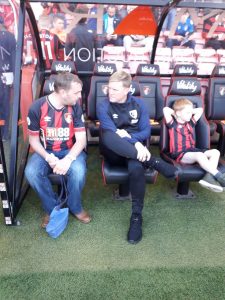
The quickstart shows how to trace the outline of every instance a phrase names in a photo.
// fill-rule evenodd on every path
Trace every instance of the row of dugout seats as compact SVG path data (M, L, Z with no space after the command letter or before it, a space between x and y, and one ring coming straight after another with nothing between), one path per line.
M177 163L168 158L168 133L165 124L161 122L162 116L162 110L164 105L171 106L176 99L182 97L187 97L193 102L196 107L204 107L204 102L201 93L201 85L197 77L196 65L180 65L175 68L171 81L169 92L165 100L162 95L159 68L157 65L140 64L138 68L137 73L132 82L131 91L134 96L143 98L149 110L149 119L157 120L156 129L153 122L153 134L155 129L157 134L161 136L160 149L162 157L167 160L176 165ZM95 65L95 69L92 78L91 87L88 99L88 104L87 117L91 122L90 131L94 136L98 135L98 122L96 114L96 104L107 96L107 85L109 77L116 69L115 64L104 64L100 63ZM220 132L220 139L224 141L224 127L223 120L225 116L224 106L225 82L225 66L218 66L215 70L212 77L209 82L209 91L207 99L211 103L206 105L206 116L210 119L216 120L217 128L222 128ZM177 180L178 184L177 189L177 195L193 196L189 190L189 181L199 181L204 175L204 171L196 165L187 166L179 165L179 174ZM102 170L105 183L118 183L123 194L127 189L128 171L124 168L113 166L103 159ZM209 123L203 115L196 129L197 133L197 147L206 148L210 148L210 130ZM157 172L149 169L146 175L146 181L150 183L155 183ZM54 74L52 74L49 80L54 80Z
M199 75L211 75L212 71L216 64L221 63L225 63L225 49L220 49L216 50L208 48L204 49L198 48L195 49L187 48L174 47L173 49L165 47L161 48L159 46L156 50L155 60L155 64L159 65L161 74L173 73L173 70L176 64L188 64L192 63L196 64L198 71L197 71ZM135 74L138 66L141 63L150 63L151 51L143 47L131 47L126 53L125 47L117 46L104 46L103 49L101 61L104 63L116 63L117 69L128 68L131 74Z

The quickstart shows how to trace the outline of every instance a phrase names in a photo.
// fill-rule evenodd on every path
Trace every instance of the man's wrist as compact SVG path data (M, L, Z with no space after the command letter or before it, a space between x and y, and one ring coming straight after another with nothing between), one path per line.
M68 154L64 157L67 158L69 160L71 161L69 162L73 162L75 159L76 161L76 157L70 154Z
M49 160L54 157L56 156L52 153L48 153L45 158L45 160L48 164L49 162Z

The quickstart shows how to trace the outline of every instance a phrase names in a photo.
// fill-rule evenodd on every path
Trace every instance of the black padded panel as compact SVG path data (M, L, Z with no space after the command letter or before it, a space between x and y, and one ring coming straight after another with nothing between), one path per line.
M219 64L215 66L212 72L211 78L212 77L225 77L225 65L219 65Z
M206 108L207 106L206 112L207 118L208 118L212 120L224 120L225 118L225 78L220 78L216 77L218 78L211 78L209 82L209 88L208 97L206 100Z
M165 100L163 96L161 86L161 82L159 77L147 76L135 76L134 79L139 82L140 90L140 96L146 104L149 110L149 114L151 119L153 119L157 121L161 120L163 116L163 112L164 102Z
M156 90L157 88L156 83L144 83L140 82L140 89L141 93L140 94L141 98L145 103L148 110L149 116L151 119L155 119L156 113Z
M200 95L201 93L201 85L200 81L197 80L199 79L189 78L174 78L172 82L172 84L169 91L169 95L189 96Z
M173 76L178 77L184 76L191 77L197 76L197 66L194 64L176 64L176 65L173 72Z
M52 74L56 74L62 72L67 72L75 74L76 72L75 65L73 61L53 61L51 68L51 72Z
M108 184L123 184L127 183L129 178L128 169L125 167L117 166L113 166L109 164L105 159L103 162L103 166L102 170L104 171L104 175L105 183ZM155 183L157 176L157 171L156 171L153 169L148 169L145 171L145 175L146 183L150 183L151 184Z
M90 91L88 97L88 104L87 111L88 117L92 120L97 120L96 111L96 106L97 102L107 97L108 92L107 90L109 78L109 76L97 76L93 75L91 81Z
M130 92L132 95L133 96L140 96L140 87L138 82L134 80L132 80L130 88Z
M158 65L154 64L139 64L137 69L136 74L138 76L160 76L160 70Z
M94 67L94 72L93 70L94 75L103 76L109 76L111 75L117 70L116 65L117 64L111 63L96 63Z
M54 93L54 79L49 79L45 80L43 88L43 93L42 91L43 96L46 95L48 95L52 93L53 91Z

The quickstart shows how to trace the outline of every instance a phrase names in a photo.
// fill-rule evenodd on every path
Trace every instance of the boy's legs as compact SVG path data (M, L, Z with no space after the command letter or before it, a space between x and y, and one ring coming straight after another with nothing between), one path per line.
M214 149L213 149L203 152L189 152L185 153L181 160L182 163L191 164L198 163L202 169L206 171L207 172L206 174L199 182L202 186L214 191L215 192L221 192L224 190L214 177L215 176L220 173L217 168L220 154L218 150Z

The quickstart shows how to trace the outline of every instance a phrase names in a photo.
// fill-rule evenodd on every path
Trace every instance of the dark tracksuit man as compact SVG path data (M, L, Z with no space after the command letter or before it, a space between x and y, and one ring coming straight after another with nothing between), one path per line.
M142 213L145 191L145 177L144 175L146 167L152 167L168 178L175 178L177 170L176 168L158 158L151 156L150 151L143 145L144 141L150 137L149 115L143 101L139 98L133 97L129 92L131 81L131 76L123 71L117 71L109 79L108 93L109 97L97 105L97 114L100 121L101 129L100 148L102 153L111 164L128 165L130 189L132 200L132 213L130 221L130 227L128 233L128 242L133 244L139 242L142 237Z
M91 79L90 74L85 74L85 72L93 72L94 66L96 60L96 56L98 56L98 42L96 34L89 32L86 24L87 18L82 18L67 36L66 41L65 48L66 54L69 58L75 62L76 70L78 71L79 76L83 83L83 88L82 95L83 103L86 109L86 102L90 87L90 81ZM84 74L80 73L79 72L84 72Z

